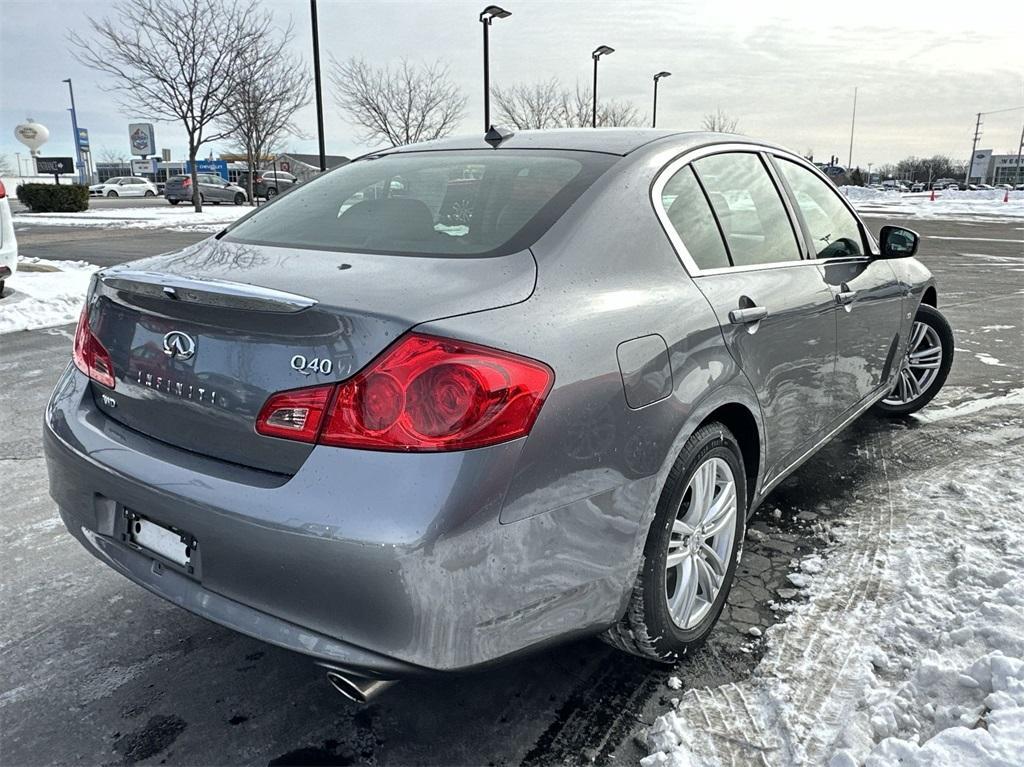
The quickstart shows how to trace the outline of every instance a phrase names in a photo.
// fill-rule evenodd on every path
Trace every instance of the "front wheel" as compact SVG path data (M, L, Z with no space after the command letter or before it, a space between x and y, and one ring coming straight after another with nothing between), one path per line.
M168 199L168 202L172 205L178 205L180 201L181 200L175 199Z
M639 573L624 617L601 638L626 652L664 662L673 662L705 641L720 616L731 587L744 531L747 505L746 480L740 447L731 431L721 423L710 423L691 435L669 474L649 532Z
M119 194L115 191L112 190L108 192L106 196L109 198L117 198Z
M944 384L952 363L954 342L952 330L947 320L936 308L923 304L918 308L904 355L898 362L900 366L893 390L875 406L876 412L890 416L904 416L920 410L935 396Z
M245 195L239 192L235 194L234 199L234 204L237 206L243 205L245 202Z

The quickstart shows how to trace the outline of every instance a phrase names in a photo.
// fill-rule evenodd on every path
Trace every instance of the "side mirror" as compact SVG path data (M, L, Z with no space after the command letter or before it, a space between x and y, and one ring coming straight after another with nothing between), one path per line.
M906 258L914 256L918 249L920 238L918 234L912 230L906 228L894 226L883 226L880 231L880 242L881 258L888 259Z

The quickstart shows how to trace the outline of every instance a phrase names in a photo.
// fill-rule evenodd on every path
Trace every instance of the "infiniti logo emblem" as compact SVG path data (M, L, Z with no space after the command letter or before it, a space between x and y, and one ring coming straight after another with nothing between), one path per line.
M172 331L163 336L163 351L168 357L184 360L190 359L195 354L195 342L193 338L184 332L178 331Z

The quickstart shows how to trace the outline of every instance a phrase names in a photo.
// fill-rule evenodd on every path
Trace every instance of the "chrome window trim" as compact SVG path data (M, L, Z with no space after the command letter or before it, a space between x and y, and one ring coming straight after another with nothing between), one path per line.
M722 274L855 261L869 261L871 256L845 257L833 259L818 259L805 253L806 245L802 230L793 232L801 254L808 256L799 260L703 269L698 266L684 244L668 217L667 210L662 202L662 193L669 180L680 170L694 161L715 154L740 152L757 155L766 166L766 170L776 189L790 218L791 229L800 223L786 189L780 188L774 174L774 166L765 155L791 160L812 170L827 181L827 177L805 159L775 147L757 143L727 142L699 147L686 151L662 167L657 173L651 186L650 201L661 226L688 275L693 278ZM843 195L838 194L859 223L874 254L877 246L860 217Z

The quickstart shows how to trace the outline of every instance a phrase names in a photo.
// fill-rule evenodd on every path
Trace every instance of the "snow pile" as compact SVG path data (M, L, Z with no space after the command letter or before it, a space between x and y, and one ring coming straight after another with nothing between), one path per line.
M76 322L81 311L90 280L97 267L82 261L72 262L20 257L18 270L8 282L4 298L0 299L0 334L66 324Z
M116 208L99 208L73 213L18 213L13 216L15 225L87 226L122 229L168 229L174 231L217 232L253 209L247 205L239 206L224 204L217 206L206 203L202 213L197 213L189 206L184 205L160 207Z
M1016 407L1024 390L987 399L989 418L964 433L962 417L937 418L913 430L877 435L878 442L927 441L956 429L970 455L939 456L933 465L902 482L890 476L885 457L892 445L869 445L879 455L879 483L856 496L851 513L836 529L837 546L796 574L808 601L796 605L785 621L768 631L768 651L750 680L715 688L685 690L674 709L658 718L646 734L650 755L641 761L642 767L712 767L735 764L907 767L933 765L1018 767L1024 763L1024 513L1020 478L1024 473L1024 434Z
M934 219L955 219L959 217L968 217L972 220L980 220L976 217L988 217L998 221L1024 217L1024 192L1010 192L1008 201L1003 203L1005 191L1001 190L962 191L950 190L937 191L935 200L931 200L931 192L903 193L858 187L845 186L840 188L859 212L869 215L896 215L908 217Z

